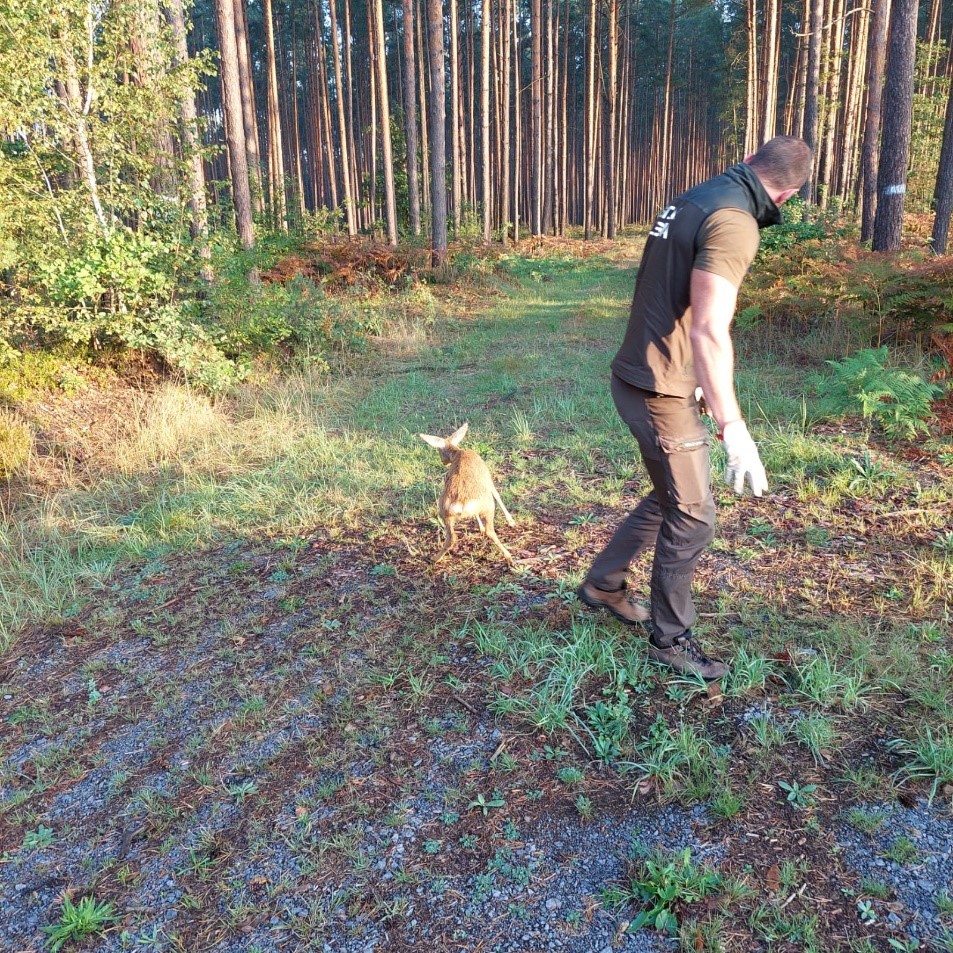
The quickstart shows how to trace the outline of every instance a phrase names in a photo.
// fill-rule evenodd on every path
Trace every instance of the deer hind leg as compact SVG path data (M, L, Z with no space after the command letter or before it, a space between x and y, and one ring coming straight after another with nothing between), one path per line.
M455 516L448 515L444 517L445 537L445 545L438 555L434 558L433 563L435 564L441 560L452 548L456 542L455 524L456 520Z
M493 513L492 509L483 513L483 518L485 522L485 535L499 548L508 564L513 564L513 558L511 554L498 537L495 531Z

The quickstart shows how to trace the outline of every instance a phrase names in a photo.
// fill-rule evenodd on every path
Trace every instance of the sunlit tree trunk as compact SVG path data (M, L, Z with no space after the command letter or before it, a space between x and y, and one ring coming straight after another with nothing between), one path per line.
M747 26L748 42L747 65L746 102L746 121L744 151L748 155L757 149L757 142L759 125L758 108L759 103L758 90L758 31L757 0L747 0Z
M333 58L333 62L339 137L339 150L341 158L343 191L348 235L352 237L357 234L357 224L355 195L352 187L353 183L351 165L350 138L341 81L342 75L336 11L336 0L328 0Z
M244 0L235 0L233 5L238 59L238 64L246 153L251 185L253 213L260 214L263 210L263 186L256 104L247 30L247 21Z
M482 159L483 241L489 243L491 236L492 197L491 190L490 135L490 44L491 36L490 25L491 7L490 0L482 0L481 17L481 129Z
M442 0L427 0L427 27L429 48L430 116L431 239L432 259L435 268L443 267L446 259L447 243L446 145L445 136L446 111L445 107L446 85L446 61L444 49Z
M866 85L868 90L861 162L862 192L862 211L861 242L871 241L877 203L877 186L879 155L879 146L882 116L883 81L886 45L890 12L890 0L873 0L872 21L868 47L867 80Z
M813 162L813 170L817 169L819 160L818 151L818 126L820 71L820 56L821 50L823 9L822 0L810 0L811 16L808 28L810 33L808 48L804 114L802 137L814 151ZM813 202L815 197L815 176L812 171L812 176L805 183L800 191L800 195L806 202Z
M521 218L521 146L522 142L521 101L522 96L521 67L521 57L519 39L519 5L518 0L513 0L512 8L513 12L512 26L513 32L514 131L513 203L513 226L514 242L519 242L519 230Z
M424 25L427 20L426 0L414 0L419 4L417 20L418 60L423 65L419 72L421 151L422 189L422 203L425 211L429 212L431 191L430 184L430 149L429 145L427 84L429 80L429 57L425 39Z
M585 163L584 207L584 233L586 241L591 238L593 225L593 211L595 183L596 137L596 95L597 87L596 64L597 29L597 0L589 0L587 42L586 73L586 130L584 159Z
M616 117L618 94L618 0L608 0L607 7L608 29L608 80L606 90L606 103L605 120L606 140L604 152L607 187L607 202L606 235L610 240L616 237L617 194L616 141Z
M946 254L950 218L953 211L953 86L952 84L946 106L945 125L935 192L936 196L936 211L931 240L931 245L934 252L939 255Z
M402 0L403 19L404 81L404 124L407 160L408 198L411 229L414 236L419 236L421 229L421 221L418 156L416 93L416 62L414 36L413 0Z
M459 232L463 191L462 182L461 144L460 140L462 116L460 97L459 68L459 50L457 4L458 0L448 0L450 19L450 86L451 108L450 133L451 143L452 205L452 220L455 234Z
M374 20L376 32L376 66L378 86L380 94L381 108L382 155L385 189L385 203L388 240L391 245L396 245L398 236L396 203L388 89L386 64L385 60L386 50L382 0L373 0Z
M542 106L543 84L542 43L542 11L541 0L530 0L531 58L531 147L530 170L531 181L530 202L530 226L532 234L537 235L542 232L542 161L543 115Z
M241 97L239 85L238 58L232 0L214 0L219 30L222 83L224 103L226 138L230 167L234 211L240 243L244 249L251 249L255 244Z
M894 0L892 8L887 72L883 108L884 115L877 185L878 201L874 224L872 247L874 251L899 250L902 234L902 221L911 141L917 25L918 0Z
M266 41L268 125L269 153L269 194L271 207L270 211L272 220L282 231L287 231L287 215L285 189L285 173L275 51L274 31L271 0L264 0L263 13Z

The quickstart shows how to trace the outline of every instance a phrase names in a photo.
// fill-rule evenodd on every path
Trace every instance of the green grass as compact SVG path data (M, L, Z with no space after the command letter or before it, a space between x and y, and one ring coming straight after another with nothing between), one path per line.
M202 646L202 707L167 792L123 771L110 776L110 804L141 817L158 852L168 854L209 798L248 818L274 807L273 767L294 763L296 818L281 830L305 870L342 870L357 880L299 917L293 929L310 938L340 909L359 917L363 882L374 864L360 833L369 816L402 828L429 761L396 739L448 743L468 737L488 708L501 737L441 793L440 822L419 838L425 862L457 884L456 863L474 873L474 893L527 875L506 850L536 811L561 811L576 823L608 820L659 800L701 808L704 838L732 832L738 878L720 881L693 934L670 885L702 883L710 872L677 855L658 855L624 888L629 920L648 910L665 929L728 950L734 940L822 950L829 937L805 900L769 897L757 877L765 844L786 843L793 824L809 835L842 820L877 835L875 803L911 786L938 799L953 782L950 615L953 473L936 463L921 467L902 447L871 446L852 428L817 428L802 370L746 339L739 394L768 468L773 494L760 501L733 498L715 479L719 533L697 574L698 636L732 664L720 696L695 680L674 678L646 658L643 631L582 607L573 594L592 555L647 484L631 435L618 419L608 393L608 365L624 326L634 274L604 259L509 259L500 265L516 282L480 300L480 313L459 312L454 298L440 303L433 339L407 334L334 379L304 370L214 400L169 383L129 408L129 425L54 481L42 483L35 451L20 470L36 483L0 530L0 646L13 649L25 623L66 623L54 653L70 645L73 618L85 625L66 734L53 696L17 697L5 727L49 742L31 754L25 783L1 810L23 830L17 843L53 849L69 835L43 813L45 793L89 772L99 723L115 716L174 724L191 710L190 681L157 679L97 650L136 639L171 668ZM520 557L509 571L473 531L437 572L429 567L441 533L434 517L443 469L418 432L445 433L466 421L518 524L500 536ZM249 916L247 894L230 909L202 890L230 869L232 846L197 835L181 857L192 886L182 907L225 931ZM248 746L283 730L303 710L327 715L319 733L273 754L248 775L232 769ZM790 896L832 860L822 855L803 861L778 856L780 882ZM348 770L360 760L388 779L388 795L355 786ZM376 915L397 925L405 911L400 894L374 897ZM410 857L394 878L400 887L431 877ZM261 850L269 835L256 818L245 851ZM646 585L649 559L634 566L633 585ZM332 837L313 819L334 811ZM173 741L153 739L157 759ZM120 682L134 701L116 700ZM818 363L832 344L818 342Z

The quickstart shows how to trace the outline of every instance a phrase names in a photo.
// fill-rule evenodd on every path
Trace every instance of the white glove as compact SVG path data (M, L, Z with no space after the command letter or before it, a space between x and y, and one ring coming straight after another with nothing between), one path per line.
M757 447L750 435L744 420L736 420L723 427L722 436L727 456L727 462L724 481L739 495L744 493L745 482L747 477L754 495L759 498L768 487L765 469L760 459Z

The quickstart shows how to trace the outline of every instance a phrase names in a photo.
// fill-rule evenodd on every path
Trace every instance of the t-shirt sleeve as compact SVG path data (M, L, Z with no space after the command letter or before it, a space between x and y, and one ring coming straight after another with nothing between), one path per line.
M728 208L715 211L703 223L696 237L696 253L692 268L716 274L730 281L735 287L739 287L757 252L759 245L759 229L753 217L740 209Z

